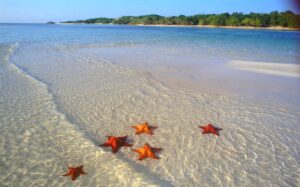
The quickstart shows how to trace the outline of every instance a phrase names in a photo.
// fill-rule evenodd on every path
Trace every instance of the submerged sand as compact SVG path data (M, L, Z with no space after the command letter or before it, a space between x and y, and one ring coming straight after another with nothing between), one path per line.
M299 78L300 76L300 65L296 64L292 64L274 63L259 62L243 61L231 61L228 65L232 67L233 68L248 71L256 72L264 74L277 75L281 76L294 77Z
M13 84L6 85L14 92L9 102L3 101L10 108L21 105L15 112L21 117L9 116L1 119L3 124L7 120L19 125L15 129L7 128L1 129L1 147L8 146L10 151L2 154L0 162L5 163L1 172L0 183L6 185L10 184L30 186L36 185L59 186L143 186L147 185L162 186L297 186L299 182L300 112L282 107L254 103L246 101L237 96L202 92L162 81L158 78L146 72L115 63L100 56L77 49L53 48L44 46L35 45L20 48L11 61L18 66L9 65L9 72L21 78L13 81L30 87L37 91L27 93L23 88ZM158 160L136 161L137 155L126 148L122 148L118 154L114 155L107 149L103 149L97 146L106 140L105 135L128 135L136 148L147 142L151 145L163 148ZM88 174L73 182L60 176L65 173L67 165L82 165ZM144 135L136 136L130 126L145 121L159 127L153 136ZM210 135L204 136L196 126L211 123L223 129L218 137ZM7 90L0 93L9 95L13 92ZM2 76L6 80L10 77L8 73ZM18 133L18 138L12 139ZM44 116L37 115L42 112Z

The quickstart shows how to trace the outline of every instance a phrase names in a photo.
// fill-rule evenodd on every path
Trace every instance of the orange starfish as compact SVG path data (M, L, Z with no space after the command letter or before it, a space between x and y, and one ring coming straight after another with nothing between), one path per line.
M202 131L203 129L202 134L206 134L211 133L216 135L219 136L219 131L223 130L221 129L223 128L218 128L213 126L212 124L209 124L205 126L199 126L200 129L201 127Z
M127 136L119 137L112 136L108 136L107 135L108 139L105 143L100 145L101 146L111 146L113 154L114 153L116 153L119 149L120 147L125 146L129 147L133 145L126 142Z
M86 174L83 170L83 165L76 167L68 167L69 170L68 173L67 173L61 176L68 176L70 175L72 180L74 181L75 179L81 175L85 175Z
M144 146L138 149L133 149L132 151L136 152L140 155L139 156L138 160L142 160L146 158L158 159L158 158L155 154L155 153L160 151L163 149L159 148L151 147L149 144L145 143Z
M153 135L153 131L152 130L157 128L159 127L154 126L150 126L147 122L140 124L138 124L135 126L130 126L136 129L136 135L138 135L142 133L146 133L150 135Z

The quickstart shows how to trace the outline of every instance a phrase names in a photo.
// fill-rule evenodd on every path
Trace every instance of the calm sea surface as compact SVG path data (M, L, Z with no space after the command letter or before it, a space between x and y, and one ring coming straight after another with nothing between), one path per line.
M295 31L250 30L234 29L189 28L173 27L175 28L151 27L121 26L113 25L56 25L34 24L0 24L0 44L13 44L18 43L22 45L37 43L42 43L62 45L81 45L116 46L124 46L133 45L166 47L175 50L198 54L205 56L216 58L242 59L262 61L267 61L285 63L296 63L300 56L299 49L300 33Z

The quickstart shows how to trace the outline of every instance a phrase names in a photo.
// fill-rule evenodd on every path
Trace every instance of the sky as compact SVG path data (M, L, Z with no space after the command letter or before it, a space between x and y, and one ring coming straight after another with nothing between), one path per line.
M0 0L0 23L44 23L49 21L53 21L57 22L62 21L83 19L99 17L109 17L114 18L126 15L134 15L157 14L165 16L184 15L191 15L203 13L243 12L244 13L254 12L265 13L270 12L275 10L279 11L292 10L293 12L300 13L296 8L292 2L292 0Z

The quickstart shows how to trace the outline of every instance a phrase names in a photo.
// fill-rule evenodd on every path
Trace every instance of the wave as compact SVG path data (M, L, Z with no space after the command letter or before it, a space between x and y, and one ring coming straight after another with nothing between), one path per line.
M15 49L19 46L19 43L13 43L15 44L5 45L0 45L0 63L8 63L8 61L10 57L13 53Z
M97 171L93 174L91 173L88 175L94 175L93 179L97 180L100 175L99 171L102 167L102 172L106 171L106 174L101 174L102 177L106 175L107 181L118 180L120 184L127 185L134 184L138 186L146 185L165 186L172 186L171 182L161 179L160 176L152 172L144 166L137 164L125 157L121 154L113 157L108 157L108 153L101 148L97 146L98 140L94 139L89 132L84 126L76 121L72 116L67 114L60 108L58 99L53 94L48 83L33 75L26 68L14 63L9 63L9 59L17 47L21 47L17 44L9 47L9 55L5 56L6 61L9 68L22 77L25 77L39 89L39 93L48 99L44 101L50 102L50 108L44 111L50 112L49 116L55 115L57 119L61 119L61 123L65 123L68 130L60 133L65 134L72 134L72 136L77 137L75 142L73 142L74 145L64 142L64 139L56 140L52 140L56 135L52 134L53 128L57 131L64 129L61 125L57 126L52 123L45 127L47 128L44 138L40 141L60 141L65 150L70 150L64 145L73 146L79 142L79 145L84 145L83 147L79 146L76 150L87 154L83 155L85 160L89 158L91 163L95 164L90 166L90 169L98 165ZM0 183L5 180L9 180L8 174L7 177L0 179ZM111 167L112 162L116 164L116 168ZM102 59L106 63L110 63L108 60ZM61 162L65 159L60 159L56 162ZM29 162L33 161L29 157L29 160L25 159ZM26 134L32 134L26 130ZM36 124L39 126L44 126L41 124ZM46 115L44 113L38 115ZM39 149L43 149L41 146ZM86 165L88 168L88 162Z

